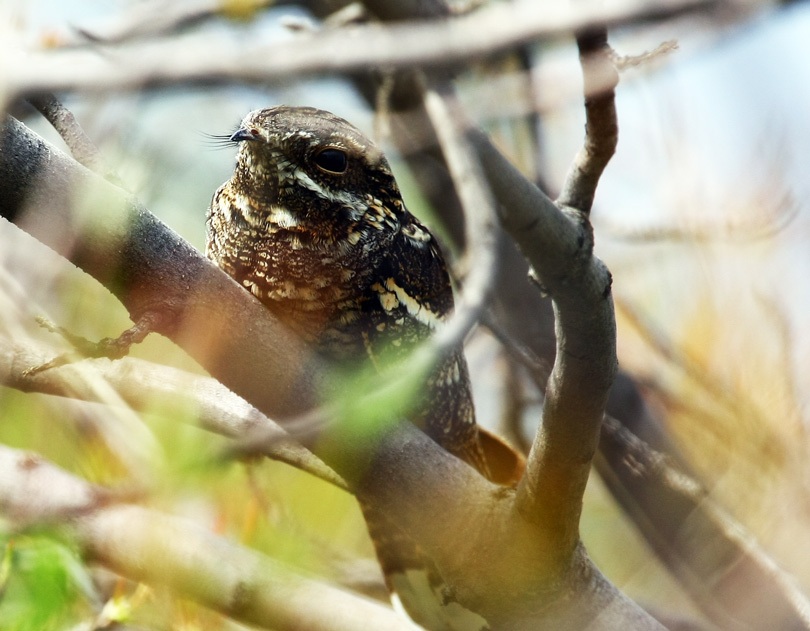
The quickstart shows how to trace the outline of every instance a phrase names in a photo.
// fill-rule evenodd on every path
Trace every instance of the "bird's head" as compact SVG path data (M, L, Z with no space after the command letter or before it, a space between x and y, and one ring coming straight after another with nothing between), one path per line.
M328 112L314 108L281 106L253 111L248 114L230 140L240 144L233 181L250 197L268 204L283 207L298 220L336 220L335 213L355 222L364 220L381 221L386 214L399 214L401 207L400 194L389 165L381 150L355 127L343 119Z

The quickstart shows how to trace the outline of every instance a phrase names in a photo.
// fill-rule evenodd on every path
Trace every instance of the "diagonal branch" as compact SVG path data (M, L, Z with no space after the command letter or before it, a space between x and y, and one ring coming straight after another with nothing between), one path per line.
M450 348L458 346L480 317L492 289L498 265L496 254L499 233L496 228L497 214L494 200L473 153L464 143L465 131L459 125L460 106L451 86L445 84L427 89L424 96L425 108L431 119L464 209L466 218L465 258L469 269L458 303L456 313L448 326L438 332L434 339L434 344Z
M282 564L229 542L186 521L133 505L109 505L104 499L108 492L77 478L49 463L23 452L0 445L0 501L5 517L26 524L67 518L68 530L87 557L129 578L166 585L187 597L240 621L278 630L319 629L334 631L370 628L397 631L415 631L415 626L384 606L322 582L301 576Z
M518 490L519 510L559 532L564 547L572 550L578 540L578 527L584 489L598 441L602 415L617 366L615 321L610 291L611 279L608 270L592 253L593 237L586 209L561 209L525 178L496 150L481 132L473 132L471 137L496 197L501 205L501 220L531 264L543 287L553 298L557 339L557 355L548 384L542 422L530 453L525 477Z
M271 459L291 465L342 488L346 488L345 482L319 459L301 445L283 429L255 408L213 379L184 372L174 368L127 357L112 362L104 360L80 365L71 364L40 372L33 376L25 375L26 369L43 364L50 356L18 342L12 343L0 337L0 384L26 391L104 403L111 403L105 389L98 388L98 379L111 387L124 403L139 411L149 410L158 399L162 406L190 411L194 414L179 414L179 418L192 420L201 428L230 438L243 439L260 430L267 438L262 445L262 453Z

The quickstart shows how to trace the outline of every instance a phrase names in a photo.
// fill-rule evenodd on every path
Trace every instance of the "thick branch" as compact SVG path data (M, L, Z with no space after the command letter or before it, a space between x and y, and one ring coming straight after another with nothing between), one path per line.
M564 213L544 194L524 178L492 145L485 135L475 131L471 137L493 190L502 208L502 223L518 244L554 301L558 348L554 368L549 381L542 423L529 458L526 477L519 488L519 507L541 520L550 520L564 535L565 544L571 548L576 545L582 496L597 443L604 407L617 365L615 350L615 323L610 295L610 274L601 262L591 255L592 239L589 226L578 213Z
M51 357L19 343L12 344L0 337L0 383L27 392L34 392L110 404L109 397L104 396L106 389L97 387L99 380L112 387L120 399L137 411L150 410L159 399L161 406L185 410L177 417L194 422L201 428L231 438L244 439L261 431L264 438L262 453L268 457L308 472L341 488L345 488L345 482L319 459L293 439L287 432L255 408L213 379L184 372L174 368L127 357L115 361L101 360L93 362L92 366L71 364L40 372L33 376L25 375L25 369L45 363Z
M184 325L165 326L165 332L195 356L217 377L266 413L290 415L317 398L317 384L325 383L326 365L311 356L247 293L201 259L200 255L119 191L40 140L18 123L10 123L0 146L0 211L107 283L134 314L168 303ZM556 528L548 529L532 510L514 511L514 494L489 484L471 468L448 454L411 424L405 422L378 436L359 435L349 418L329 425L315 451L344 478L358 483L365 499L387 512L433 558L462 601L486 617L497 629L548 628L658 628L655 623L600 575L580 548L562 549ZM477 135L470 137L502 202L519 193L526 180L515 178L511 165L499 174L492 164L508 163ZM544 222L564 240L555 246L541 230L529 235L550 245L550 261L567 262L559 248L569 248L566 229L576 235L575 225L550 203ZM104 211L92 216L92 233L76 224L75 185L106 192ZM599 371L590 382L575 370L582 366L575 362L571 374L585 379L580 385L586 396L605 379ZM556 444L551 446L567 458L583 447ZM118 275L111 276L108 268L119 256L123 257ZM529 240L531 259L537 264L541 257ZM550 287L554 292L562 281L552 273ZM558 504L552 501L543 509L553 516ZM519 188L507 194L500 189L504 183ZM512 208L505 216L507 224L514 225ZM22 212L25 193L30 194L26 213ZM573 413L592 410L583 403ZM576 463L587 471L587 457ZM203 352L213 342L217 353ZM561 288L562 302L571 299ZM66 247L64 236L68 236L73 248ZM549 272L561 271L549 263ZM574 434L582 429L574 422Z
M538 40L584 30L595 25L611 25L713 6L708 0L623 0L606 4L598 0L589 0L578 3L551 3L539 10L534 2L494 5L468 15L438 20L382 27L376 24L350 27L300 36L290 41L268 44L263 34L235 37L231 34L208 31L179 38L130 43L96 49L67 49L25 53L7 49L1 56L0 74L4 81L4 92L10 96L78 90L105 90L217 80L244 81L267 81L327 72L351 72L376 67L391 69L448 65L462 63Z
M57 519L70 525L68 529L87 557L129 578L166 585L182 595L243 622L279 630L319 629L333 631L366 628L415 631L415 627L386 607L329 585L300 576L281 564L215 536L190 522L131 505L104 506L105 490L91 485L42 460L20 451L0 446L0 504L6 517L27 524Z
M13 222L103 283L122 301L134 321L147 312L156 311L168 315L155 329L180 344L226 386L238 385L241 395L272 417L281 419L293 416L313 406L323 383L325 366L305 345L275 320L268 317L264 307L126 193L83 168L16 121L8 118L0 142L0 216ZM286 358L284 362L267 362L268 353ZM222 331L238 331L241 335L223 335ZM266 347L255 343L256 339L264 340Z
M598 446L601 424L610 388L617 369L615 316L611 296L611 277L607 269L593 254L593 234L588 218L598 180L615 148L617 132L613 90L597 96L587 94L586 107L588 123L584 149L577 158L565 185L564 201L555 204L563 210L554 226L561 231L555 235L556 249L563 257L561 268L550 264L545 249L536 250L546 223L540 214L525 228L533 248L525 252L534 272L553 299L557 345L555 361L547 386L542 421L529 456L526 475L519 491L518 501L521 508L549 520L551 515L560 517L551 525L562 530L566 545L573 546L577 541L582 499L592 460ZM607 56L607 31L601 29L578 39L587 89L599 79L595 77L610 62ZM600 56L597 68L588 55L598 49Z

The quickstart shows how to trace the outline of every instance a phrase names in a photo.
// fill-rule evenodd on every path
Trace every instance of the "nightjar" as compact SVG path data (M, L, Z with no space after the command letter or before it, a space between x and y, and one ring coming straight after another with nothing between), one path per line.
M405 207L388 162L380 150L355 127L331 113L311 108L278 107L251 112L230 140L240 143L234 175L215 192L207 218L206 255L270 309L283 322L326 355L340 362L377 361L380 356L404 353L426 338L453 310L453 294L444 259L431 234ZM486 467L478 440L466 362L460 351L443 361L430 378L423 406L412 420L442 447L484 472Z
M235 170L231 178L215 192L207 217L206 255L255 296L285 324L332 359L344 362L377 362L380 357L407 353L446 319L453 309L453 294L444 259L431 233L406 209L390 167L382 152L354 126L333 114L313 108L282 106L250 112L230 139L239 146ZM490 477L475 420L466 361L460 349L439 363L428 379L423 398L410 419L443 448ZM370 506L362 506L390 589L395 590L410 615L432 629L486 629L485 622L475 614L448 613L453 596L444 592L434 567L428 569L427 589L439 595L443 611L435 615L415 611L421 606L404 576L425 560L412 542Z

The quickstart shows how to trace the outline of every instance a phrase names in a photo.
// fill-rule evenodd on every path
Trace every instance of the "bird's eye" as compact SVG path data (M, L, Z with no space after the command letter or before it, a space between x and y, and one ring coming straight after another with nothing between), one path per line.
M327 172L335 174L342 174L347 170L348 164L348 158L346 153L340 149L332 148L326 148L317 153L313 159L316 165L321 169Z

